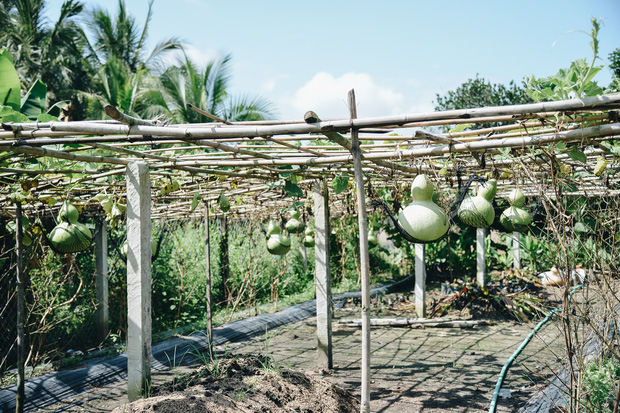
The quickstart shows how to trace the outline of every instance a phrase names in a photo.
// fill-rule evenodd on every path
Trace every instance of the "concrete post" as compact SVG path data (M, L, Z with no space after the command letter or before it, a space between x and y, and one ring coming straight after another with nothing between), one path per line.
M512 239L513 261L513 265L514 269L521 269L520 244L520 239L521 235L520 232L514 231L513 234Z
M425 299L426 281L425 256L425 244L415 244L415 306L416 316L419 318L424 318L426 313Z
M151 247L150 243L152 227L151 216L151 197L150 180L148 166L141 162L132 162L127 167L127 236L128 242L127 265L128 336L127 343L128 365L128 397L129 401L137 400L149 391L151 378L151 336L152 332L151 317Z
M477 258L477 284L482 288L486 287L487 277L486 257L485 242L488 230L487 228L477 228L476 246Z
M329 220L329 211L328 192L326 182L319 180L315 180L314 187L315 244L316 294L317 318L317 337L318 365L319 369L333 369L332 346L332 321L333 315L331 285L331 279L329 255L329 236L331 232Z
M108 335L109 329L108 306L108 268L107 229L106 221L102 221L95 237L95 279L97 306L96 313L96 334L99 342L103 342Z

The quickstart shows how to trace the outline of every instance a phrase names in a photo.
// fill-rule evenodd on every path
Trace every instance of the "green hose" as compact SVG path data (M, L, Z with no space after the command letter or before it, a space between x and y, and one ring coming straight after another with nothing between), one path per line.
M497 405L498 396L509 368L516 358L531 340L538 330L551 319L554 313L561 311L560 309L552 309L542 321L540 321L530 334L526 338L504 365L498 379L488 413L495 413ZM575 291L583 286L581 284L574 287L571 291L568 297L569 301Z

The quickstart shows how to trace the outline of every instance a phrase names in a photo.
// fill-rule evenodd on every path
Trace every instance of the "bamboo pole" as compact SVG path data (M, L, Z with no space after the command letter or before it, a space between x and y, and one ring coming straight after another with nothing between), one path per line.
M355 171L355 175L360 244L360 260L362 299L362 309L361 313L362 323L362 363L361 368L362 372L361 413L370 413L370 356L371 352L370 345L370 296L369 263L368 229L365 199L364 180L361 161L361 152L359 146L358 129L351 126L351 153L353 160ZM357 117L355 95L353 89L348 94L351 123L353 125L353 120Z
M205 201L204 221L205 223L205 257L206 277L205 281L206 285L206 295L207 317L207 324L208 346L209 356L213 359L212 312L211 270L210 261L210 230L209 226L210 222L209 215L209 202Z
M553 112L593 110L607 110L620 107L620 94L607 95L560 101L545 102L521 105L514 105L464 109L409 115L378 117L350 120L338 120L305 124L269 125L264 126L240 127L235 126L227 127L165 127L134 125L86 124L74 125L70 122L52 122L50 126L52 131L82 132L97 134L139 134L157 136L170 136L188 139L236 137L242 136L249 137L269 136L282 134L319 133L326 131L345 131L352 127L356 128L401 125L419 121L458 119L504 115L517 115Z
M23 237L22 207L20 202L15 203L16 235L16 273L17 295L17 339L16 343L17 349L17 383L16 406L16 413L23 413L24 409L25 399L25 333L24 329L25 319L25 279L23 258L24 254Z

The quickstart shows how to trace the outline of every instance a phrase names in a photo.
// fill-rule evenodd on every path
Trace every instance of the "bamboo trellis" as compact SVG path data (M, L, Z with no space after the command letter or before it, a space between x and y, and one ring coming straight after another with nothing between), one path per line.
M585 148L586 162L574 162L565 154L555 152L556 158L589 176L573 194L593 196L608 192L619 182L614 173L605 175L605 181L591 173L598 157L607 158L610 172L618 170L613 155L601 149L600 143L620 136L620 124L615 109L620 108L620 94L597 97L523 105L466 109L411 115L322 121L311 112L300 121L220 122L186 125L128 125L114 120L94 121L4 124L0 137L0 204L5 215L15 215L11 195L20 191L26 198L25 215L43 207L45 199L70 197L83 207L96 213L98 206L94 196L103 191L113 193L122 191L125 167L130 161L141 160L148 164L153 178L154 217L187 217L194 194L198 193L203 201L214 200L223 192L230 198L238 201L232 205L232 215L252 214L266 217L292 203L282 189L283 176L294 175L299 186L306 190L315 178L331 180L342 174L353 175L349 130L354 127L359 129L365 177L376 187L387 186L409 181L421 172L448 177L455 176L457 165L466 173L499 177L499 193L504 194L523 177L508 172L516 165L513 158L518 153L524 164L535 170L548 160L535 156L534 150L559 142L572 147ZM179 190L164 196L158 195L158 187L173 178L181 183ZM438 127L468 122L471 130L443 133ZM37 180L38 187L25 191L20 187L24 179ZM502 126L476 130L475 124L502 121Z

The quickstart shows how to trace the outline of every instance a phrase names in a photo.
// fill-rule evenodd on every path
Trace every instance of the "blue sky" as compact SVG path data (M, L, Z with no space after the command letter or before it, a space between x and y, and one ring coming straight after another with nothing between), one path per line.
M190 57L203 64L216 56L231 53L233 66L231 89L234 94L259 95L273 102L279 119L301 119L306 110L315 110L322 118L347 117L346 92L355 87L360 117L378 116L432 111L436 93L445 94L477 74L495 83L520 82L526 75L549 76L579 58L591 58L589 39L585 34L570 31L591 31L591 17L602 18L603 22L599 37L601 57L606 59L609 53L620 46L620 0L558 1L554 0L484 1L322 1L265 1L155 0L149 40L151 46L166 38L176 37L188 43ZM141 26L146 16L148 0L126 0L129 11ZM116 13L118 1L86 0L87 7L105 7ZM52 20L57 17L61 0L48 1L48 15ZM612 78L606 68L596 79L606 86Z

